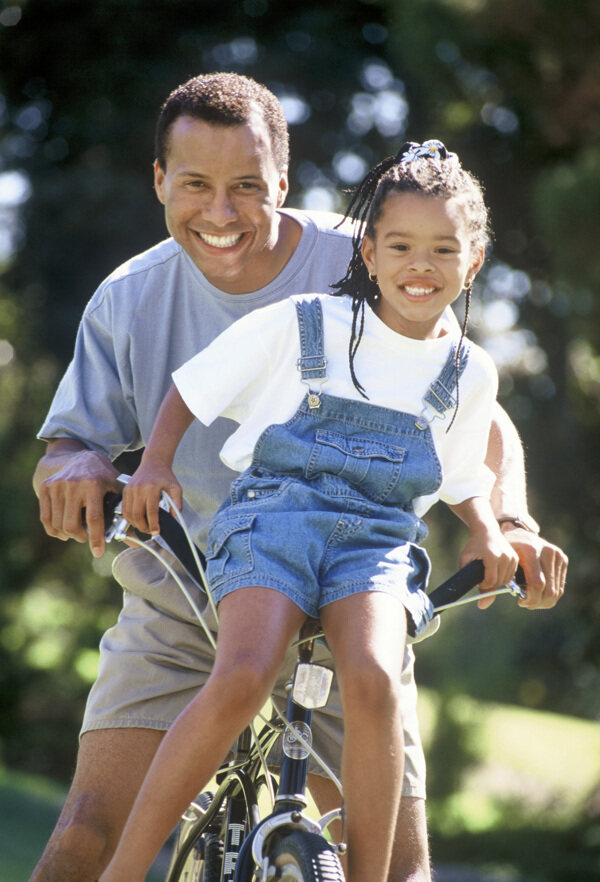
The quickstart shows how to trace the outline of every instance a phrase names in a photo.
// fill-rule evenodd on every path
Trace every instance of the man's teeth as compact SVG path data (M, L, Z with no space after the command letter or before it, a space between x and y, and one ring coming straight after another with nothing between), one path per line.
M410 296L426 296L434 292L435 290L434 288L430 288L418 287L406 285L405 289Z
M219 248L226 248L231 247L238 243L244 234L238 234L223 236L212 235L204 233L199 233L201 239L211 246Z

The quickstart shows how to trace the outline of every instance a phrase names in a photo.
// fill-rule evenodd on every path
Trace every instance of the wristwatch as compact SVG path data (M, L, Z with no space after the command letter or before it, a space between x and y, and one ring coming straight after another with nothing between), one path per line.
M528 522L517 516L507 516L498 517L497 520L499 527L506 523L510 523L516 528L523 529L534 534L539 535L540 530L539 526L532 518L528 518Z

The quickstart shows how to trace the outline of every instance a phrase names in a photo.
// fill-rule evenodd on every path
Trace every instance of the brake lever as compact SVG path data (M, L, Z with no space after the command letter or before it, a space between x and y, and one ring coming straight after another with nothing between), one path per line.
M110 542L114 539L123 539L126 533L128 524L126 519L122 517L122 495L118 493L108 493L104 498L105 524L105 542ZM124 485L128 482L130 476L123 474L118 476L117 480Z

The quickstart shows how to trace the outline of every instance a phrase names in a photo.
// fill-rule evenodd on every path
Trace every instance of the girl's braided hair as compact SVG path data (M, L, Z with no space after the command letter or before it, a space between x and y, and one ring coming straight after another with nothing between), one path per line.
M486 248L490 238L489 218L481 183L461 166L456 154L450 153L440 141L432 140L423 143L405 142L395 156L390 156L371 169L354 192L344 218L355 220L352 256L345 276L332 286L337 295L349 295L352 300L353 321L349 349L349 360L351 377L356 388L364 398L368 398L355 373L354 360L364 331L365 303L373 307L380 293L375 280L371 280L360 251L364 235L374 238L376 226L388 196L402 193L416 193L431 197L454 198L462 204L465 223L472 248ZM470 285L466 290L466 304L461 338L456 354L457 364L468 321L470 302Z

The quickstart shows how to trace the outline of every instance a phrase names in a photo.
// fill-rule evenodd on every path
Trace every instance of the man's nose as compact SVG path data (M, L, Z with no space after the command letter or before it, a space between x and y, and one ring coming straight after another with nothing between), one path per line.
M204 206L204 212L205 217L215 224L222 225L229 223L237 217L237 211L234 200L231 195L226 189L213 191L210 198Z

